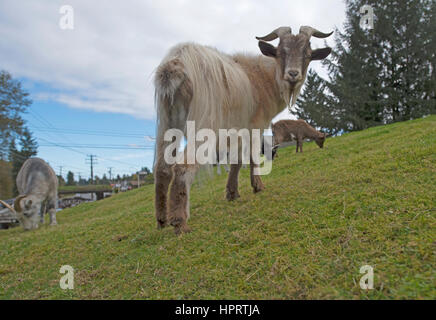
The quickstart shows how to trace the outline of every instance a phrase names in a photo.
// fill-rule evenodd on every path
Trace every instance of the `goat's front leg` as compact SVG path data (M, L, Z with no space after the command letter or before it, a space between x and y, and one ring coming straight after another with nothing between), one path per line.
M256 193L263 191L265 188L259 175L254 175L254 169L259 167L259 165L254 163L253 159L251 157L250 162L250 171L251 185L253 188L253 192Z
M190 215L189 206L189 198L190 188L194 179L196 171L198 170L198 165L177 164L173 166L173 179L170 187L169 202L169 222L174 228L177 235L191 231L187 224Z
M47 206L48 212L50 219L50 225L52 226L57 225L56 215L57 207L57 199L55 195L48 201ZM44 208L44 212L46 211Z
M167 164L163 158L158 158L156 163L155 170L155 212L157 223L158 230L167 226L167 195L170 183L172 179L173 175L170 165Z
M231 166L228 178L226 189L226 197L228 201L232 201L235 200L240 197L238 190L238 177L241 166L241 164L231 164Z
M46 210L46 205L44 202L41 206L40 215L40 224L43 225L44 223L44 218Z
M303 152L302 148L304 139L303 137L297 137L297 145L296 152L298 153L300 149L300 152Z
M53 226L57 225L56 214L56 209L52 208L53 209L49 209L48 214L49 212L50 221L50 225Z

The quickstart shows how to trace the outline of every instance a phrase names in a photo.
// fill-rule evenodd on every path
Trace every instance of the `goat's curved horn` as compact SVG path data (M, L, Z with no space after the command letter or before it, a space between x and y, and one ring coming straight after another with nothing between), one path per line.
M14 208L5 202L1 200L0 199L0 204L4 205L3 206L7 208L15 214L16 214L16 212Z
M292 35L292 29L289 27L280 27L273 31L269 34L263 37L256 37L257 40L268 41L272 41L278 38L280 38L284 35L288 33L291 33Z
M333 31L329 33L324 33L312 27L308 26L302 26L299 31L299 32L305 34L310 37L315 36L313 37L320 38L326 38L332 35L333 33Z
M14 206L16 210L14 211L22 211L21 205L20 203L22 199L26 197L26 195L21 195L17 197L14 202Z

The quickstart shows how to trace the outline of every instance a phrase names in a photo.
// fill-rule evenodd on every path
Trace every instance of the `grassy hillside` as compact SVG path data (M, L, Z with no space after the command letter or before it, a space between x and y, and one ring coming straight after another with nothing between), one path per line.
M267 190L259 194L252 194L247 169L241 171L240 188L241 198L232 204L225 201L225 175L208 180L199 179L192 190L190 225L194 232L176 237L171 228L157 231L153 210L153 186L146 186L99 202L86 204L58 213L58 227L44 226L37 231L24 232L19 228L0 232L0 297L4 299L15 298L89 298L192 299L196 298L253 299L305 299L320 298L347 299L436 298L435 268L436 158L436 115L425 119L375 128L330 139L326 143L326 149L318 149L314 143L305 143L305 154L295 154L294 147L279 151L279 158L274 162L272 174L263 178ZM75 290L63 291L59 286L61 265L72 265L75 270ZM359 288L360 268L364 265L374 266L374 290L366 291Z
M82 186L60 186L58 190L60 193L77 192L97 191L100 191L111 190L111 186L109 185L86 185Z

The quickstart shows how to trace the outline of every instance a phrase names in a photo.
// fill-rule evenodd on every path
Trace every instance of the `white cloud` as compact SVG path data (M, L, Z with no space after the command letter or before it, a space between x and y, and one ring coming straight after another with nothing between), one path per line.
M178 42L191 41L214 46L228 53L240 51L258 52L256 36L261 36L282 25L290 25L296 33L301 25L312 25L324 31L331 31L335 26L340 27L344 19L344 5L341 0L325 1L321 0L253 1L208 0L146 1L135 0L125 1L106 0L102 1L72 0L68 2L74 9L74 30L60 30L59 25L59 9L65 1L17 1L9 0L0 2L0 67L12 72L14 76L23 77L35 82L45 84L41 92L33 98L37 100L47 100L63 103L73 108L88 109L100 112L126 113L139 118L150 119L154 117L152 74L167 50ZM323 46L323 40L313 39L314 47ZM320 71L319 62L313 66Z

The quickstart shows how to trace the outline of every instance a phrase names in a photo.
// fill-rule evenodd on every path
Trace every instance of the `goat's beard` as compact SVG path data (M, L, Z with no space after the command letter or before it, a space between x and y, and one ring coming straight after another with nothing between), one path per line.
M305 81L300 81L302 82L298 82L294 87L292 91L292 99L291 103L289 107L291 107L296 104L298 98L300 94L301 89L304 82Z
M304 83L304 79L301 81L297 83L293 84L283 79L282 75L278 73L276 73L276 80L279 85L280 93L281 97L285 102L289 109L296 103L300 93L302 87Z

